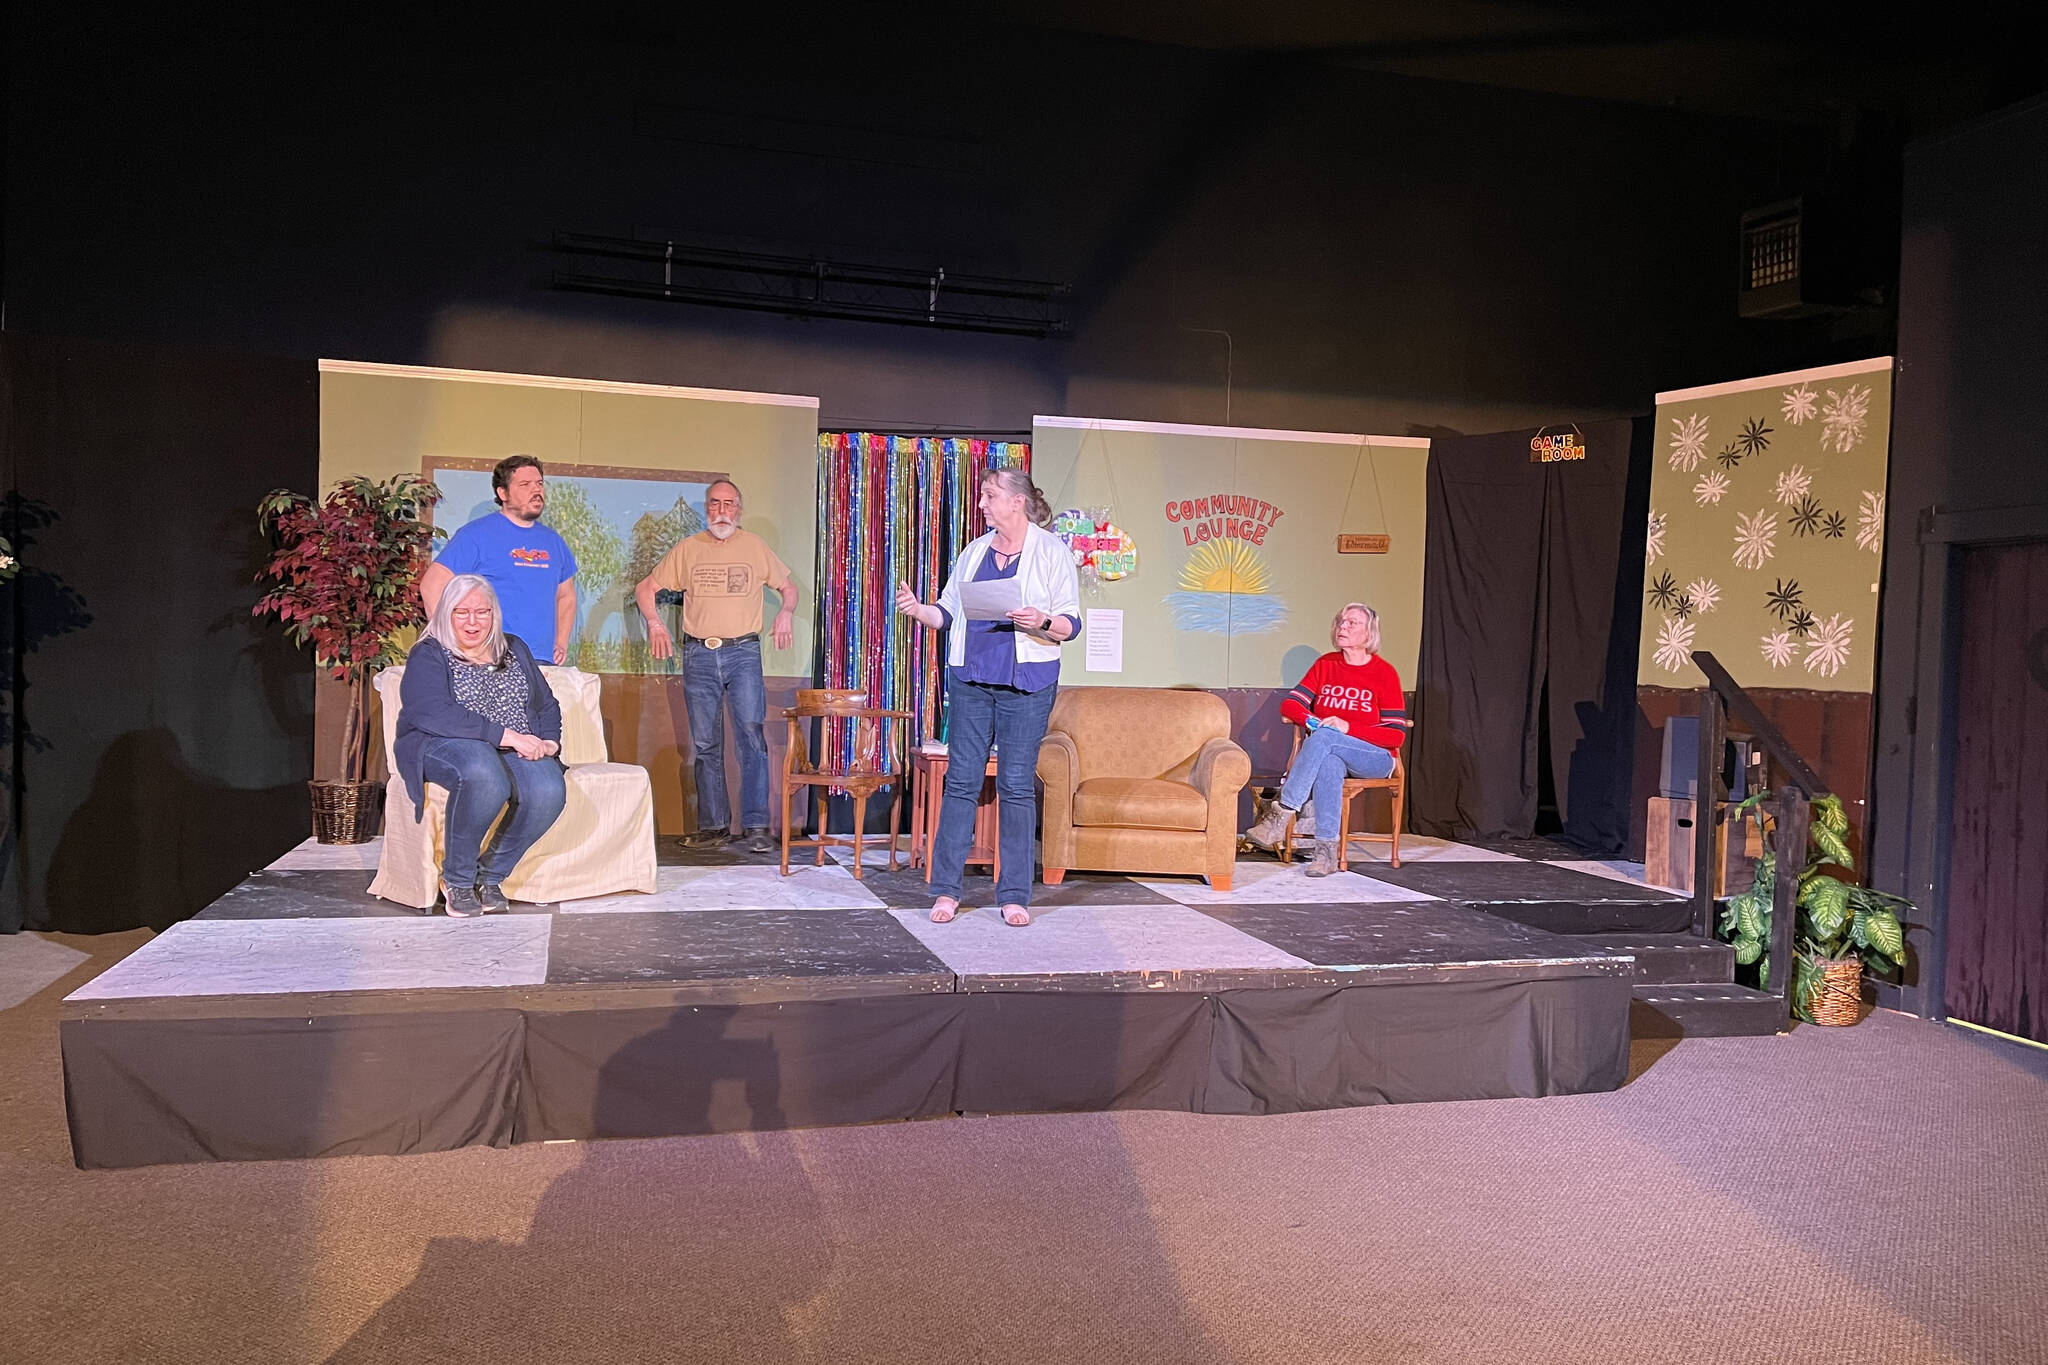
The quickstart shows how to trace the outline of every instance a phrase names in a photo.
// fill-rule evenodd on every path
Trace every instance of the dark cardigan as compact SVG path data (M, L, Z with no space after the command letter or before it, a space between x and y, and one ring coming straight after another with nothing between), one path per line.
M454 698L450 657L438 641L424 635L408 654L400 691L401 705L395 751L400 777L414 803L416 820L422 818L425 807L422 747L428 738L463 738L497 745L505 727L467 708ZM529 697L529 723L524 732L559 744L563 728L559 704L526 645L518 637L507 635L505 640L516 665L526 672Z

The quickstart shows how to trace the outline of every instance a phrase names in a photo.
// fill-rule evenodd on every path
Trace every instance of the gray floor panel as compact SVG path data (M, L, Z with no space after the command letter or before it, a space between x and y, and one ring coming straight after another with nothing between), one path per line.
M977 984L970 978L993 978L1006 983L1041 978L1283 971L1308 967L1310 963L1201 912L1172 904L1160 906L1070 905L1032 908L1033 922L1025 927L1009 926L993 908L972 909L946 924L933 924L924 910L895 910L894 917L971 988Z
M312 919L198 920L177 924L66 998L73 1001L228 995L379 991L537 985L547 976L552 915L523 915L454 920L443 917Z

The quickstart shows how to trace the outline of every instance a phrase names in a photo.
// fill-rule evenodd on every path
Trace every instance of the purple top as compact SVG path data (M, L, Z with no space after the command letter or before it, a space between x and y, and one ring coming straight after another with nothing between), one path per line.
M1057 682L1061 664L1058 659L1020 663L1016 658L1014 638L1017 627L1009 621L969 620L963 623L966 632L964 664L953 670L955 678L986 685L1005 686L1029 693L1041 690ZM1015 578L1020 557L999 568L993 547L982 559L972 582ZM1082 622L1075 616L1067 613L1071 638L1079 634ZM950 614L939 608L947 629L954 624Z

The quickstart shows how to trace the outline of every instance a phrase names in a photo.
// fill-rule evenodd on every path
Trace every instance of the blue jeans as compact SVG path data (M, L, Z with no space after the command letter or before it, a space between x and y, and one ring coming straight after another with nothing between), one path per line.
M766 706L759 639L728 643L715 650L687 637L682 642L683 685L691 735L700 830L731 829L731 810L725 775L723 711L729 706L738 747L741 773L742 828L765 829L769 823L769 770L763 725Z
M444 787L448 792L442 880L451 887L471 887L480 883L503 883L529 849L548 831L563 810L566 799L565 771L557 757L529 760L480 740L437 737L427 739L422 749L424 780ZM510 802L511 807L487 851L480 846L492 822Z
M1029 905L1033 877L1036 816L1035 769L1057 688L1055 683L1035 692L951 679L948 694L948 763L940 819L931 857L933 895L959 897L992 738L998 759L1000 873L997 886L998 904Z
M1376 780L1392 774L1395 755L1391 751L1325 726L1309 732L1284 780L1278 797L1280 804L1296 812L1313 797L1316 839L1332 842L1340 838L1346 813L1341 789L1346 776Z

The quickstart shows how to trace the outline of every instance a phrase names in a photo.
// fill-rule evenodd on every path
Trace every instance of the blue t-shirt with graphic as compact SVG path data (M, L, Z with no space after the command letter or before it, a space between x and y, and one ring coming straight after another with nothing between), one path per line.
M540 523L524 528L500 511L463 525L451 537L435 561L455 574L478 574L490 581L500 600L505 633L518 636L543 664L551 659L555 644L555 602L558 586L576 574L576 560L559 533Z

